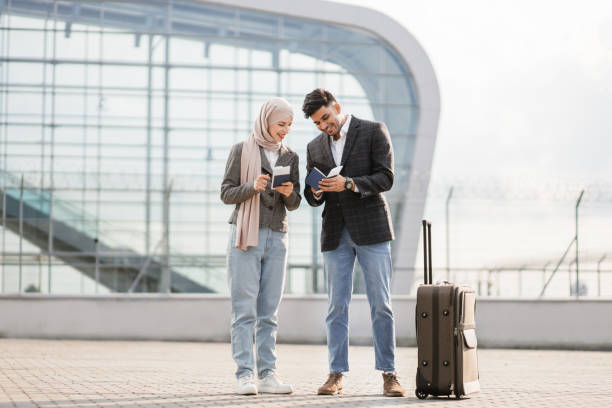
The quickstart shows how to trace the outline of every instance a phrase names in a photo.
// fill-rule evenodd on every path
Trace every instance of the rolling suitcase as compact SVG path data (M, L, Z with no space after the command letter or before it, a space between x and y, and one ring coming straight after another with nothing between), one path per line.
M417 293L417 301L415 313L418 362L415 393L418 398L425 399L428 395L437 396L449 396L454 394L456 398L480 391L477 357L477 340L475 330L475 305L476 295L473 289L446 282L436 284L432 284L431 243L431 224L423 219L424 275L424 284L419 286Z

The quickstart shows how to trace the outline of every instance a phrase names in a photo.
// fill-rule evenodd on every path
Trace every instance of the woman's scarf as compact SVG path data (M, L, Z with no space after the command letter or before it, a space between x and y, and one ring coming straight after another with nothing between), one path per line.
M271 151L276 151L280 149L282 143L276 141L268 131L268 127L289 117L293 118L293 111L291 106L284 98L272 98L261 107L259 115L255 121L253 131L243 144L241 156L240 184L253 181L261 174L261 159L259 147ZM241 203L237 217L237 230L235 246L245 252L249 246L256 247L258 242L260 207L260 194L256 194L252 197Z

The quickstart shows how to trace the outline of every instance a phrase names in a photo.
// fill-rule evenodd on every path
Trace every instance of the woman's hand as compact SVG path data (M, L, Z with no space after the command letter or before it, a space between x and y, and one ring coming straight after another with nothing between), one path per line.
M277 191L286 197L290 197L289 196L293 190L293 183L291 182L285 182L280 185L274 188Z
M323 193L322 191L318 191L311 187L311 190L316 199L320 198Z
M264 191L266 188L268 181L269 179L270 181L270 176L266 174L260 174L254 181L254 189L257 191Z

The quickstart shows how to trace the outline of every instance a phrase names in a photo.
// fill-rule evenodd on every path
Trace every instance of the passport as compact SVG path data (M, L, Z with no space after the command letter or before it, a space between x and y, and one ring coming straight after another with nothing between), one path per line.
M273 168L272 181L272 189L280 185L284 182L290 181L290 166L277 166Z
M313 188L319 193L320 191L318 185L319 181L325 178L330 178L338 175L344 166L338 166L330 170L330 172L326 175L318 169L319 168L314 167L307 176L305 180L306 184L310 185Z

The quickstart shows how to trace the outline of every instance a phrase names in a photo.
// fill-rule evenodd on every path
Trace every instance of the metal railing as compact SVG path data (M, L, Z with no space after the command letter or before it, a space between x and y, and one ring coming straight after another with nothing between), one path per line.
M560 264L550 270L550 262L545 264L541 267L529 267L525 266L517 268L494 267L490 268L458 268L450 269L450 282L473 287L479 296L513 298L565 298L570 297L577 300L581 298L612 298L612 268L603 269L601 265L604 260L609 258L603 255L595 268L580 267L580 281L575 281L576 271L576 264L574 260ZM447 267L434 268L434 282L442 282L447 280ZM417 269L415 283L413 289L422 283L422 270ZM574 291L580 290L579 297Z

